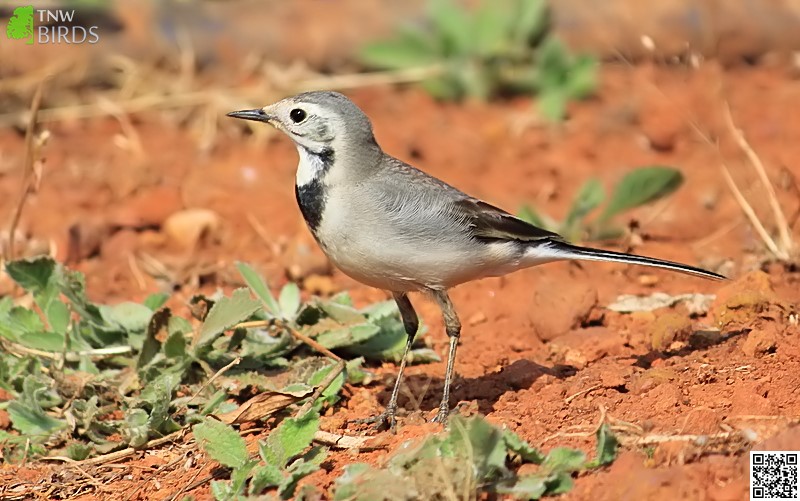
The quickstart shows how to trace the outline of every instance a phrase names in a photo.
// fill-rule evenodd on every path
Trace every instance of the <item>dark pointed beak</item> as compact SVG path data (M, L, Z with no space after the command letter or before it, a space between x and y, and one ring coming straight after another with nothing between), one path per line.
M228 113L227 112L227 116L240 119L263 122L269 123L274 117L264 112L263 109L253 109L249 110L236 111Z

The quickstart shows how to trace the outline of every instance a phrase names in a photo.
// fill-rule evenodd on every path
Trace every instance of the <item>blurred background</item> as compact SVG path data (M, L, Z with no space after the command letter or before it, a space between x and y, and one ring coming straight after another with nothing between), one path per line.
M63 260L91 268L101 294L123 295L156 287L177 288L191 277L196 284L224 271L224 262L235 258L260 260L273 278L328 274L327 265L306 237L292 199L291 174L296 162L288 142L277 138L271 128L243 125L223 116L230 110L260 106L301 90L328 88L346 91L375 119L378 138L390 152L512 210L528 204L563 216L574 192L591 173L610 184L636 165L665 164L681 169L690 182L677 199L694 194L690 204L670 204L652 223L666 226L700 212L709 221L678 230L683 239L696 238L730 222L726 214L708 209L731 198L719 175L720 153L730 141L723 109L730 102L736 123L761 140L783 144L795 117L785 111L795 104L800 3L790 2L664 0L646 5L631 1L502 2L492 9L477 2L399 1L74 1L36 3L36 44L7 34L0 46L0 211L11 219L20 197L25 133L35 89L43 88L37 127L41 164L15 230L20 253L48 249ZM773 152L765 145L774 170L792 165L780 150ZM80 42L80 28L95 27L97 43ZM53 41L58 29L78 38ZM7 4L0 11L9 20L16 5ZM744 186L752 173L734 172ZM204 254L194 255L202 235ZM39 10L51 13L43 22Z

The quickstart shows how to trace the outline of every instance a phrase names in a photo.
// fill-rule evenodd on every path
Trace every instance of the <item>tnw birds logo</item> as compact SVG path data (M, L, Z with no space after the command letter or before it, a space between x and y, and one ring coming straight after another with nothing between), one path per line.
M23 41L26 45L43 44L79 44L86 43L93 44L99 41L98 26L92 26L88 27L79 25L76 19L75 10L53 9L37 9L32 5L16 7L6 26L7 39Z

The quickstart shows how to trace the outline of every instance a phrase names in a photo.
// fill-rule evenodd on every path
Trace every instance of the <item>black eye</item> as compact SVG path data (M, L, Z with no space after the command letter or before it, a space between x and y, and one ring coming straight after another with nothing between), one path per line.
M307 116L306 112L302 109L296 108L297 109L292 109L290 112L290 116L291 120L295 123L299 123L303 121Z

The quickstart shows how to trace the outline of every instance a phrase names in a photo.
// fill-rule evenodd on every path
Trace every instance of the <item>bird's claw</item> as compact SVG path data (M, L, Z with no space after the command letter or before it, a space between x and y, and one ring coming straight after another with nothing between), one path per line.
M379 431L385 428L394 433L396 430L396 408L387 407L384 411L377 415L365 418L354 420L355 423L362 424L374 424L375 431Z
M437 414L431 421L437 423L441 424L441 425L446 427L450 412L448 408L441 408L441 406Z

